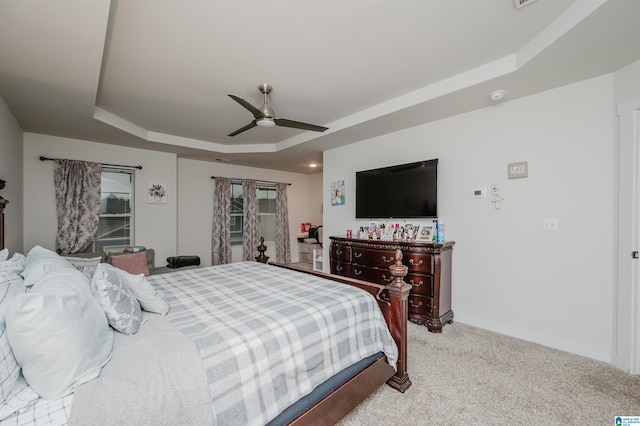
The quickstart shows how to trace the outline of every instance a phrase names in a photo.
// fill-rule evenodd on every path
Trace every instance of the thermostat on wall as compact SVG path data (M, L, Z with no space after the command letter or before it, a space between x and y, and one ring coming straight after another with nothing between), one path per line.
M477 188L473 190L473 197L476 198L485 198L486 196L486 188Z

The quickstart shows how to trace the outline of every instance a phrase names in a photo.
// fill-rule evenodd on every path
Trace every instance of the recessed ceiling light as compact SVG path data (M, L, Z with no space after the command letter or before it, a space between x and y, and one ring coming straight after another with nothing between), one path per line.
M309 167L313 168L317 167L317 164L315 163L311 163L310 162Z
M489 96L490 100L495 101L497 101L502 100L506 92L505 90L496 90L491 92L490 92Z

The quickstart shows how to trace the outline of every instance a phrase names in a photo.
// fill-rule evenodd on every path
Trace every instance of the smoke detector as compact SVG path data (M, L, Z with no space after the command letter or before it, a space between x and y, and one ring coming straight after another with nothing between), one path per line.
M536 0L514 0L516 10L517 9L519 9L529 4L534 2Z
M491 92L490 92L489 96L490 100L495 102L498 101L502 100L506 92L505 90L496 90Z

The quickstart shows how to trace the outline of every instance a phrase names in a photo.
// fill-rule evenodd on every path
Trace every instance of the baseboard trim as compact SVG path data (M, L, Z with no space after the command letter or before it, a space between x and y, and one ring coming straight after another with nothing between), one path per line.
M462 314L456 312L454 321L512 337L517 338L552 348L611 364L613 355L611 353L607 353L596 351L589 347L550 336L515 327L510 326Z

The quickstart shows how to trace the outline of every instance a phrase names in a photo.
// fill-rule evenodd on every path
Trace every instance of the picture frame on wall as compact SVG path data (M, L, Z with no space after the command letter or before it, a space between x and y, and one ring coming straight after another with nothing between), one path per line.
M416 237L416 240L422 242L429 242L433 241L434 236L435 232L435 228L434 224L428 224L426 225L422 225L419 227L419 231Z
M345 185L344 180L339 180L341 181L336 181L331 183L331 205L334 206L344 205L346 200L345 195Z
M148 196L147 201L150 204L167 204L167 193L166 184L162 183L154 182L148 182L147 188L147 192Z

